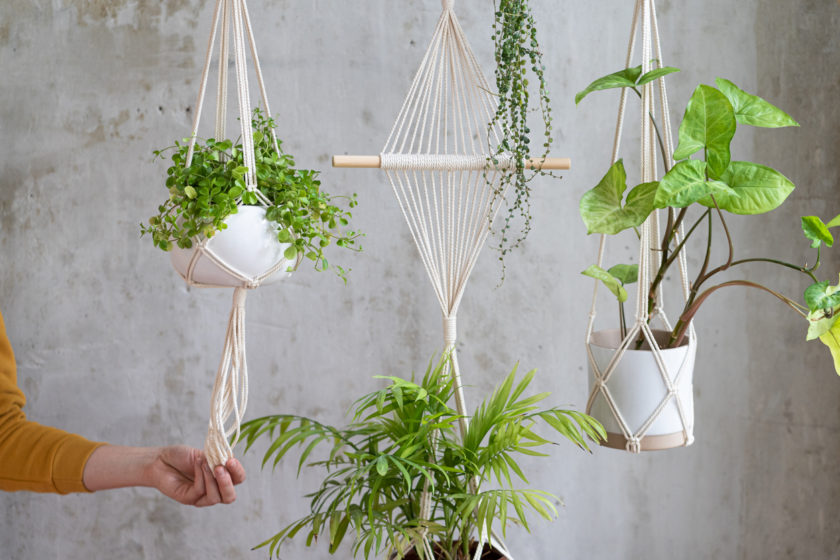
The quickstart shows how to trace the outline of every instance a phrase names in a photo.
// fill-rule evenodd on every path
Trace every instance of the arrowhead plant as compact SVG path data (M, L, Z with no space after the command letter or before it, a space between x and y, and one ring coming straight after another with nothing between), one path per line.
M840 226L840 216L826 223L816 216L802 217L802 231L816 253L813 265L800 265L769 257L736 258L735 245L726 222L726 214L755 215L768 213L783 204L794 189L794 184L780 172L763 164L732 159L731 144L739 125L767 128L795 127L799 124L787 113L758 96L746 92L730 81L718 78L713 86L702 84L696 87L687 104L678 134L678 145L671 159L668 155L656 119L650 114L664 165L664 173L659 181L640 184L628 190L623 160L618 160L610 167L598 185L584 194L580 203L580 213L588 232L612 235L639 227L655 210L664 209L667 213L667 221L658 246L661 258L658 270L653 271L648 295L648 316L654 311L660 285L689 238L705 235L706 253L679 318L671 333L667 348L681 345L691 320L708 297L721 288L736 286L755 288L773 295L809 321L808 340L818 338L831 349L836 369L840 374L840 287L819 281L815 274L820 264L821 248L833 245L831 229ZM762 263L794 270L808 277L812 284L805 290L804 305L760 283L741 279L719 281L720 275L748 263ZM575 97L576 104L594 91L627 87L641 98L640 86L678 69L662 66L642 75L640 66L619 71L597 79ZM592 266L582 273L600 280L619 300L621 332L625 332L623 303L626 299L627 269L622 267L620 275ZM715 231L724 235L728 248L726 259L716 267L711 264L712 242Z

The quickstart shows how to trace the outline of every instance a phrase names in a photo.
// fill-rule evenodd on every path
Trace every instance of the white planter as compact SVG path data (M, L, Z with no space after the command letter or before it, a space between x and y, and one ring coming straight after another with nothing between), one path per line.
M640 442L640 451L665 449L688 445L693 441L694 412L693 399L693 374L696 349L696 342L687 338L684 345L674 349L662 349L660 352L669 377L675 385L675 392L645 433ZM652 352L645 346L638 350L633 349L635 345L631 343L630 348L625 351L607 382L606 386L632 434L636 434L668 395L668 389ZM604 425L609 437L606 446L621 449L626 449L627 441L603 393L599 391L587 411ZM605 330L592 333L590 348L599 370L603 375L621 342L620 332L616 330ZM667 342L669 332L663 331L653 331L658 344L663 345ZM687 439L685 434L676 399L681 402L686 423ZM590 395L595 386L595 378L590 362L589 371Z
M276 224L265 219L265 209L257 206L241 206L236 213L229 216L224 220L228 227L218 232L206 242L206 246L217 258L249 280L245 281L221 267L206 254L199 254L192 272L192 282L208 286L229 287L240 287L254 281L273 268L276 264L281 263L279 269L270 276L262 280L261 285L272 284L288 277L292 273L286 270L294 266L296 262L285 259L284 252L290 245L278 242L276 234ZM198 248L198 243L194 243L193 249L183 249L175 247L171 250L171 262L180 276L186 280L190 263Z

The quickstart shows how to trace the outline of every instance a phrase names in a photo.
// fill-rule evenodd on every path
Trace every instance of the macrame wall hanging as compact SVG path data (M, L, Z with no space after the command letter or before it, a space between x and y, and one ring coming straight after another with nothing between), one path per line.
M605 445L635 453L690 445L694 441L693 430L694 423L692 379L697 342L693 324L689 328L688 343L682 347L661 349L667 338L651 327L656 319L664 328L665 334L672 329L664 310L663 290L658 288L655 304L649 314L648 294L654 274L659 269L661 254L657 245L660 232L659 214L655 210L641 226L635 322L624 334L617 330L594 331L598 288L596 283L586 336L586 344L590 373L590 393L586 411L604 424L609 436ZM667 160L662 162L665 172L672 167L674 150L665 80L663 76L642 86L641 113L641 183L656 181L658 177L655 132L651 119L656 112L656 91ZM642 74L664 66L654 0L636 0L626 63L631 68L638 33L641 26L642 50L641 54ZM628 88L622 88L611 163L618 162ZM688 299L690 290L684 247L678 257L683 298ZM601 235L597 265L603 265L606 236ZM685 232L680 227L675 246L683 237Z
M219 39L218 80L215 128L215 139L226 139L228 70L231 54L234 60L235 76L244 164L249 169L245 176L246 189L257 196L259 206L243 206L241 199L237 200L238 211L226 219L227 228L210 237L199 240L192 249L173 248L171 257L174 266L189 286L202 287L234 287L233 305L230 313L223 352L214 385L211 401L209 426L205 442L205 454L211 467L224 464L234 455L228 438L239 432L240 421L245 411L248 394L248 381L245 340L245 303L247 291L286 278L297 263L284 258L285 244L279 243L273 227L265 218L265 209L270 203L257 188L257 184L246 52L246 40L249 47L264 108L267 114L271 114L245 0L216 0L211 32L196 105L194 121L185 167L190 166L198 133L212 58L218 35ZM273 148L280 153L276 138L272 129Z
M495 114L497 103L464 34L453 9L454 0L442 0L443 10L432 38L383 150L378 156L333 156L333 166L339 167L384 169L397 199L441 308L445 349L450 355L450 374L454 378L456 409L462 416L460 429L462 437L468 426L467 412L456 350L456 316L466 285L505 197L500 180L501 171L516 165L511 157L494 156L501 139L501 131L488 125ZM547 158L526 161L526 168L569 169L568 158ZM508 557L512 558L496 535L482 535L475 557L480 554L484 543L489 541ZM431 512L430 496L425 491L421 499L421 518L428 519ZM429 541L423 536L423 542L411 545L424 547L429 558L433 557Z

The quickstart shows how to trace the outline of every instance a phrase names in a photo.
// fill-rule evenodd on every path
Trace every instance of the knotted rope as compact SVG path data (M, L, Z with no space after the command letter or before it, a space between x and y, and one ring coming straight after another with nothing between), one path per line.
M441 14L431 41L380 156L381 164L387 175L442 311L445 351L449 357L447 368L453 380L455 405L460 417L460 431L462 438L468 429L467 411L457 356L457 312L467 283L502 203L504 192L500 192L500 170L514 165L510 156L494 157L490 146L499 144L500 133L496 127L489 128L497 103L454 12L454 0L443 0ZM429 521L433 507L427 481L420 499L420 519ZM482 531L475 559L479 558L484 543L490 542L512 560L511 555L499 539ZM409 547L421 547L429 558L433 558L431 546L424 531L422 537L409 543ZM477 481L470 481L471 491L477 491ZM437 446L434 436L431 449Z
M642 449L642 441L652 425L671 401L676 404L682 427L684 446L693 443L693 420L688 414L677 390L682 378L691 374L687 365L696 345L696 336L692 322L689 331L688 351L675 376L670 372L663 359L662 352L649 323L652 318L658 318L668 331L672 329L664 311L663 289L659 289L652 313L648 314L648 294L653 276L660 266L661 255L657 245L660 233L658 212L654 212L640 227L638 287L634 325L628 331L605 368L599 368L592 350L592 339L599 285L595 284L586 335L587 353L594 380L587 406L588 413L598 397L602 397L619 426L626 441L626 450L638 454ZM630 427L609 387L609 382L630 344L640 337L647 343L661 375L665 390L664 398L646 420L636 430ZM655 131L649 116L655 114L654 86L658 86L663 137L667 159L663 164L666 172L673 165L672 156L674 150L665 79L661 77L642 86L641 121L641 182L656 181L657 172ZM629 69L633 57L640 20L642 41L642 74L663 65L663 61L654 0L636 0L625 66ZM626 107L627 89L622 87L611 162L618 161ZM683 296L687 301L690 290L684 247L679 253L678 260ZM601 235L597 260L598 267L602 267L607 236ZM677 245L685 235L682 225L675 236Z
M215 237L197 239L184 278L188 285L200 287L216 287L196 279L197 264L203 259L207 259L239 284L235 289L221 361L217 373L211 400L209 427L205 442L205 454L211 467L225 464L233 455L229 438L234 435L234 444L239 435L239 425L246 409L248 388L245 337L245 302L247 290L257 288L268 278L291 264L284 259L280 259L266 270L255 274L245 272L222 258L213 248ZM232 49L244 165L249 169L245 176L246 189L256 195L259 205L266 208L271 202L257 189L256 166L246 54L246 39L248 44L260 91L261 99L267 114L271 114L248 12L246 0L217 0L214 12L185 166L191 165L204 104L209 72L217 35L220 34L215 134L218 140L226 137L228 70ZM272 144L279 155L279 148L275 134L272 129ZM241 196L236 203L241 205Z

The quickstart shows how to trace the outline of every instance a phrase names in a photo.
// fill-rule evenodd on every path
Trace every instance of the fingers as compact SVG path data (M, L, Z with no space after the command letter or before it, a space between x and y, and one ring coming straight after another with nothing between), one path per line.
M214 469L215 478L221 498L222 502L228 504L235 502L236 494L233 481L231 475L224 466L219 465Z
M230 458L227 462L225 466L227 470L234 485L237 485L241 483L246 479L246 475L245 470L241 463L235 458Z
M214 475L205 461L202 459L201 468L204 484L204 496L195 503L196 507L203 507L215 505L222 501L221 491Z

